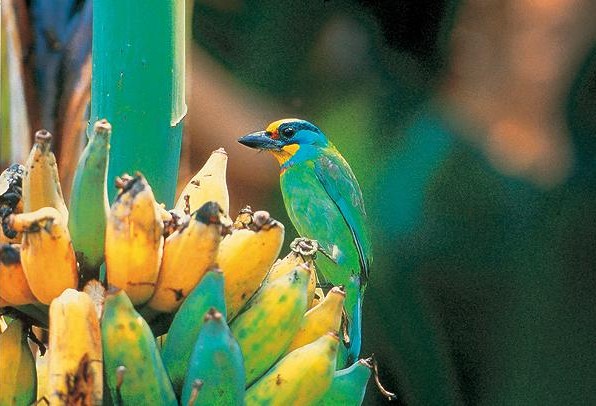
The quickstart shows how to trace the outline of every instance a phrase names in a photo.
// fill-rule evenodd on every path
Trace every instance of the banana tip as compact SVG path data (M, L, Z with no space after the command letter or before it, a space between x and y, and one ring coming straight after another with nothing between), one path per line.
M38 130L35 134L35 142L38 143L43 144L50 143L52 139L52 134L48 131L45 129L40 129L42 130Z
M109 123L107 119L104 118L94 123L94 132L99 133L104 133L111 132L112 128L111 124Z

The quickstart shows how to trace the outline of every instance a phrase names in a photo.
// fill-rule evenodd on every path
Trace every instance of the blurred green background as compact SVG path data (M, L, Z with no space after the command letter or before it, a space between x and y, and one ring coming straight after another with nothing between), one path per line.
M589 16L596 15L595 2L581 1L333 1L201 1L194 8L193 39L215 68L231 76L224 86L243 89L235 97L240 105L220 106L216 123L239 120L238 129L224 142L213 124L200 124L209 110L209 97L190 92L188 129L192 139L217 138L214 143L232 143L241 133L259 129L279 116L297 116L315 122L338 147L353 167L363 189L374 240L375 256L364 304L364 355L375 354L379 361L381 382L399 394L398 404L419 405L482 404L596 404L596 165L596 78L595 27ZM231 151L230 162L241 173L231 190L237 209L246 202L268 208L289 227L276 182L277 170L271 157L240 149ZM369 405L384 402L371 383L366 401ZM195 93L205 92L204 75L192 77ZM252 160L267 161L270 166L252 170ZM243 115L250 108L250 125ZM207 98L194 104L193 97ZM199 167L203 157L191 166Z
M349 161L363 188L373 239L375 256L364 302L363 357L374 353L380 364L380 380L398 395L397 405L596 405L596 35L595 0L314 0L306 2L280 0L188 0L190 28L186 72L188 110L178 184L182 187L216 147L224 146L229 153L229 177L232 213L246 204L269 211L286 225L288 243L295 235L280 198L277 164L272 157L241 147L235 139L284 116L305 118L319 126ZM90 77L91 3L85 0L12 0L17 27L22 33L16 55L22 59L28 130L45 127L57 134L56 148L65 195L68 191L77 153L82 147ZM29 148L26 139L13 139L13 157L24 159ZM0 138L0 167L7 166L8 137ZM370 383L366 404L386 402Z

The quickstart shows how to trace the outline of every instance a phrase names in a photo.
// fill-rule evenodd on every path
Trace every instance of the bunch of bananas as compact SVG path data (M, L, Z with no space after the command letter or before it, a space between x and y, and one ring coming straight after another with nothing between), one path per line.
M234 222L229 217L229 200L225 174L228 157L223 149L216 150L184 189L173 210L157 203L148 181L139 173L116 178L118 193L112 205L108 204L106 177L111 127L105 120L96 123L75 173L69 207L64 202L51 144L52 136L46 131L36 132L34 145L26 164L10 166L0 177L0 215L2 219L0 257L0 405L29 405L44 399L52 405L132 405L159 404L168 405L361 404L373 366L370 360L361 360L347 368L336 364L345 292L336 286L324 294L318 286L313 258L317 251L316 240L295 239L287 256L278 260L284 241L284 226L265 211L242 210Z

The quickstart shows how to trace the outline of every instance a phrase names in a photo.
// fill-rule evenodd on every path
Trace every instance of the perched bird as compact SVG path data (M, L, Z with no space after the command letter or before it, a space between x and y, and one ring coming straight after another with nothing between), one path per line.
M280 182L284 203L290 218L300 236L317 240L324 255L317 255L316 264L321 282L334 285L343 285L347 294L345 304L347 318L346 329L350 338L344 337L344 343L347 350L347 364L355 361L359 355L361 343L361 300L367 282L372 253L366 222L366 214L361 191L353 172L346 161L334 146L316 126L306 121L297 119L283 119L271 123L266 130L245 135L239 139L240 143L249 147L270 152L280 163Z

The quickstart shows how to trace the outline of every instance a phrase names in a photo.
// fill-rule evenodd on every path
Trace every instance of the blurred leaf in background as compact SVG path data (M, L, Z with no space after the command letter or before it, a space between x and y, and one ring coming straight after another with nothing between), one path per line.
M595 57L594 3L586 0L548 2L488 1L390 2L345 1L297 2L201 1L196 5L196 41L257 97L273 102L278 112L313 120L327 133L351 164L362 184L375 239L375 259L364 303L364 352L378 355L382 380L400 395L399 404L590 404L595 402L596 368L596 281L593 248L596 243L594 175ZM269 204L275 216L287 223L277 185L273 183ZM371 386L366 401L371 404L384 402ZM263 124L274 118L263 112Z

